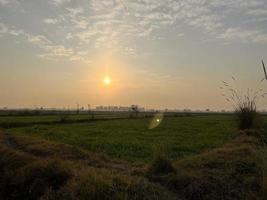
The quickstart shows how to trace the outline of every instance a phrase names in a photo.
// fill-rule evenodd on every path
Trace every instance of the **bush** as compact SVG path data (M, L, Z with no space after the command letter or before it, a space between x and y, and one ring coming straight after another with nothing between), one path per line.
M246 93L243 92L243 91L231 86L232 85L224 81L223 82L223 86L219 87L225 92L221 95L224 96L228 102L232 103L235 110L235 113L237 117L238 127L238 128L242 130L255 128L253 129L257 129L263 127L263 121L262 123L261 117L257 111L257 103L260 98L264 98L266 94L267 93L264 93L263 89L259 89L254 92L252 89L248 88ZM236 85L235 81L237 80L233 77L232 78L234 81L234 85Z
M261 116L255 111L257 110L250 110L250 109L246 107L239 110L236 110L236 114L237 118L238 128L242 130L249 129L257 128L255 129L257 129L262 127L263 125Z
M41 197L48 189L55 190L59 189L63 185L64 185L71 175L69 170L61 163L55 160L46 160L44 161L39 161L28 165L20 169L14 173L12 177L9 177L9 190L10 194L6 193L9 198L12 193L12 199L37 199Z
M257 112L256 108L256 104L255 102L248 99L246 101L242 102L239 103L237 108L235 112L237 117L238 127L238 128L242 130L249 129L258 129L263 127L263 121L260 114Z
M148 173L151 174L157 175L159 174L163 174L174 173L175 171L174 167L172 165L171 161L167 159L164 155L159 154L159 155L155 157L148 170Z

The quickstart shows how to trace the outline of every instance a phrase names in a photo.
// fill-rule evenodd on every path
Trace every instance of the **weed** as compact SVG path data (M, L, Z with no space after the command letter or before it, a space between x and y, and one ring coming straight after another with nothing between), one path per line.
M243 130L248 129L255 128L259 129L263 126L263 122L261 118L261 116L257 111L257 103L260 98L264 98L267 93L264 93L263 89L259 89L254 92L254 90L249 88L248 88L246 93L242 92L241 90L237 89L229 83L224 81L222 81L223 86L219 87L225 92L221 95L226 98L225 99L233 105L237 119L237 125L239 129ZM236 83L236 79L232 76L232 80Z

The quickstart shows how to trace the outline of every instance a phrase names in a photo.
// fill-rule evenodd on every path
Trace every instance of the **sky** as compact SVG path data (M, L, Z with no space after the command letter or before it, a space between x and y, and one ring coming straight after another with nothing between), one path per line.
M125 106L135 104L148 108L195 109L231 109L232 105L224 99L219 88L223 80L231 83L233 75L236 80L233 86L245 91L249 88L257 89L262 88L267 91L267 81L259 83L263 76L261 64L261 58L267 60L267 0L130 0L0 0L0 107L7 107L11 108L26 107L32 108L37 106L62 108L67 106L75 107L77 103L81 105L121 105ZM261 99L258 106L263 110L267 105L267 99ZM110 85L105 85L103 81L107 76L110 80Z

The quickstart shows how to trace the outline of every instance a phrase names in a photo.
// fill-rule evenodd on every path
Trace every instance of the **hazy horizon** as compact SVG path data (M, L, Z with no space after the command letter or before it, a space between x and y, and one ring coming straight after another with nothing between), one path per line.
M244 91L248 88L258 89L262 88L267 92L267 80L259 86L259 82L263 76L261 59L267 60L267 2L263 0L231 0L227 1L215 0L165 0L139 0L135 1L127 0L49 0L45 1L37 0L0 0L0 107L10 107L14 108L40 106L61 108L78 103L84 106L88 104L93 106L102 105L120 105L127 106L135 104L150 108L161 109L167 108L174 109L190 108L195 110L208 108L214 110L231 109L232 105L221 96L222 92L219 88L221 81L232 82L232 76L236 77L236 88ZM267 99L262 99L259 103L259 109L267 108Z

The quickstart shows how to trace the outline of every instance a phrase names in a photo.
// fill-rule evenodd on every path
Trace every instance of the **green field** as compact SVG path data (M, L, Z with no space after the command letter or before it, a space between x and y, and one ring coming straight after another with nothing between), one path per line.
M152 118L137 115L132 118L116 119L121 117L115 113L106 113L97 119L88 119L89 115L67 115L68 120L61 121L62 115L38 116L12 116L0 117L0 179L5 180L0 182L0 199L61 199L124 199L135 200L139 199L156 200L175 199L188 200L205 199L209 200L220 199L263 199L266 186L266 178L262 176L266 167L261 158L263 154L267 155L263 141L266 134L263 129L238 130L234 115L199 114L165 117L155 129L149 129Z
M22 123L26 124L35 123L41 123L48 122L46 123L53 122L58 122L63 118L67 118L65 119L70 121L81 120L91 120L92 118L92 114L60 114L62 115L56 114L58 115L43 115L23 116L0 116L0 124L3 123L10 123L11 125L17 123ZM103 119L122 118L126 118L128 113L121 113L117 114L117 113L112 114L106 113L95 113L94 118L97 119Z
M0 128L7 128L27 126L42 124L46 124L71 123L86 122L100 120L124 119L135 118L145 118L153 116L153 113L138 113L138 115L132 112L106 112L102 111L84 112L77 114L78 113L72 111L71 113L65 111L60 113L48 114L43 113L37 115L33 113L25 115L19 115L15 113L11 114L4 114L0 115ZM178 115L180 115L178 114L174 114L170 113L169 116Z
M93 151L107 154L113 158L136 162L147 162L152 160L154 152L159 149L165 153L169 158L174 159L181 158L185 156L196 154L213 148L221 145L233 137L235 131L234 130L233 116L228 116L209 115L205 116L179 117L165 118L157 128L151 130L147 129L151 119L124 119L118 120L96 121L85 123L59 124L43 125L37 125L10 129L11 132L20 133L37 136L47 139L80 147Z

